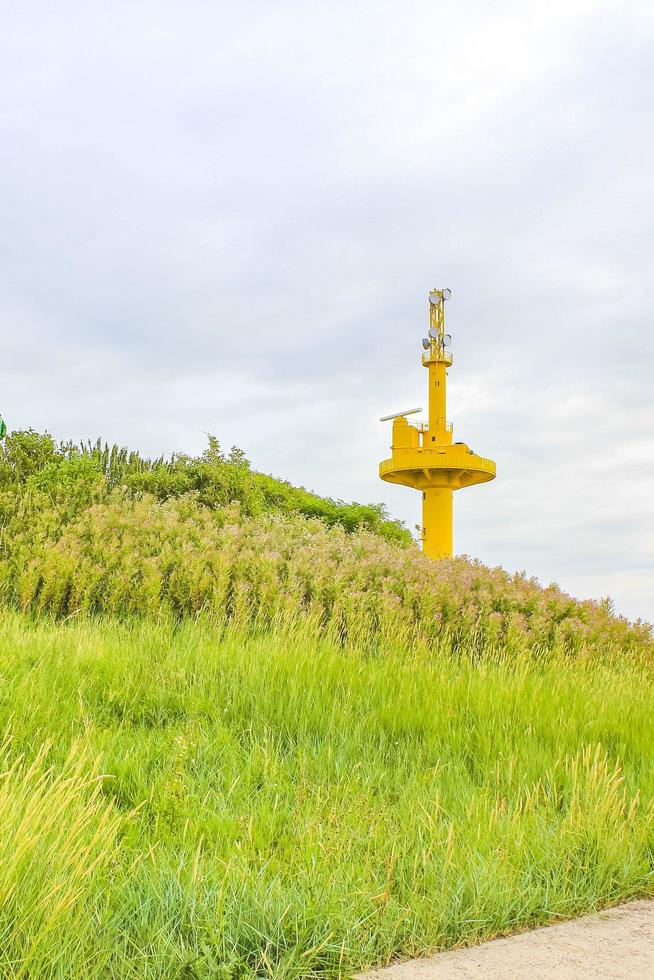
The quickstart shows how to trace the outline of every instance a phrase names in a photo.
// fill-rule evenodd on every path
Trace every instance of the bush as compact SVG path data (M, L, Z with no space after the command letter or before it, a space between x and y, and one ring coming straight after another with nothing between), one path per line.
M194 493L200 503L212 508L238 503L244 515L253 516L265 512L299 513L309 517L318 517L330 526L340 525L350 532L364 528L387 540L407 546L411 544L411 535L400 522L390 520L382 504L348 504L322 497L278 479L253 471L243 452L234 446L225 457L216 438L210 435L208 449L199 459L180 454L167 461L162 458L150 460L126 449L97 442L78 446L70 442L57 444L50 435L27 430L11 433L0 449L0 489L20 499L29 490L43 491L54 501L66 500L68 513L81 511L92 500L100 500L118 486L133 498L148 494L161 501Z

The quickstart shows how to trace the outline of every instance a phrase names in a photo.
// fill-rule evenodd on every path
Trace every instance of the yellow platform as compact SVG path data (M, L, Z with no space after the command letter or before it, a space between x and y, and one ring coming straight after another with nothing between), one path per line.
M496 474L496 464L491 460L477 455L463 442L435 449L429 448L408 449L404 448L393 449L392 457L381 462L379 470L381 478L385 481L423 490L434 488L449 488L453 490L493 480Z

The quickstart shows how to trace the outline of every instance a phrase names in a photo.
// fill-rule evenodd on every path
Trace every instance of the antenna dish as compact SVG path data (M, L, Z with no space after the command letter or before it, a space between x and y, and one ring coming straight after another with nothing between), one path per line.
M438 338L439 334L439 332L437 328L433 326L430 326L429 331L429 336L433 338L434 339Z
M413 409L406 410L391 414L386 416L380 417L379 421L387 421L395 419L395 418L414 414L418 413L422 411L422 407L412 408Z
M443 337L443 346L446 347L450 345L452 340L451 335L447 334L446 333Z
M422 338L422 345L424 350L429 350L431 346L431 344L429 338Z
M438 305L440 301L441 297L441 292L436 289L432 289L429 294L429 302L433 305Z
M441 292L443 300L447 300L451 299L452 293L450 289L446 288L441 291Z

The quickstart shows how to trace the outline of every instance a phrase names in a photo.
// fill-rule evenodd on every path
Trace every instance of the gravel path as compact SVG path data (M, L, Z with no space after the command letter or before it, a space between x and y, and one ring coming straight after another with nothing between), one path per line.
M628 903L600 913L485 943L479 946L441 953L429 958L409 961L361 975L364 980L458 980L494 978L498 980L654 980L654 901L641 900Z

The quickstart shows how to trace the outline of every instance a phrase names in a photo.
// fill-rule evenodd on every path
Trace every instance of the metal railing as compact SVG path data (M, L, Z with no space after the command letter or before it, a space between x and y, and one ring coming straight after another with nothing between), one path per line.
M453 352L447 349L441 348L441 349L436 359L443 361L446 365L451 366L454 360L454 356ZM422 355L422 363L426 366L433 360L430 352Z
M423 433L429 431L429 426L428 422L414 422L409 424L414 428ZM453 431L453 422L446 422L444 427L444 431L449 432Z

